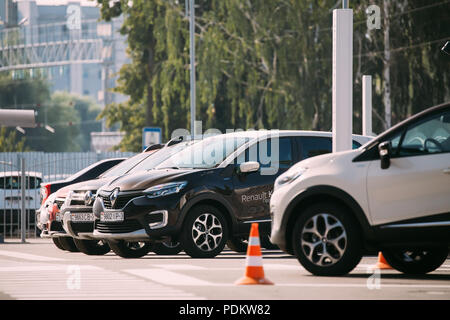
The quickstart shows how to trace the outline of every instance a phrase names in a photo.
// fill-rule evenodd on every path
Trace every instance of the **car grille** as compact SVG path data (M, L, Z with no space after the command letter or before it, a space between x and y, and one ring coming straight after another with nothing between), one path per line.
M115 203L114 208L119 209L123 208L128 202L140 195L133 194L131 195L119 195L116 200ZM103 204L106 209L112 209L113 207L110 200L109 196L105 196L103 195L99 197L103 200Z
M70 205L74 206L75 205L80 206L78 205L83 205L84 207L85 203L84 200L76 200L72 199L70 203Z
M50 230L48 231L57 231L61 232L64 231L63 227L61 222L57 221L52 221L50 226Z
M111 222L107 223L103 222L97 220L95 223L95 228L98 232L103 233L129 233L143 228L140 223L136 220L130 220L125 220L122 222L116 223L118 222Z

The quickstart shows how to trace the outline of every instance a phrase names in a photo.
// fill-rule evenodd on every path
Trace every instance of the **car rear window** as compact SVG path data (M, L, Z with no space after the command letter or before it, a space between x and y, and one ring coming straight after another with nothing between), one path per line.
M11 176L7 177L1 177L0 180L0 189L16 190L21 189L21 177L17 176ZM42 182L42 179L38 177L26 177L26 189L36 189L40 187L40 183Z
M329 137L300 137L300 143L301 149L302 159L306 159L312 157L323 154L330 153L332 152L332 139ZM357 149L362 145L358 142L354 140L352 142L352 149Z

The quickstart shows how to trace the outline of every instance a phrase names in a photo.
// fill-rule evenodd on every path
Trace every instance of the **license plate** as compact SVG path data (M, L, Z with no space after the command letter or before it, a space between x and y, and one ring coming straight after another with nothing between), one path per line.
M62 220L62 217L60 213L61 212L57 212L55 215L55 220L59 222L63 221Z
M70 214L71 218L71 221L76 222L90 222L94 221L94 217L93 213L72 213Z
M101 212L100 219L100 221L105 222L119 222L124 220L124 212Z

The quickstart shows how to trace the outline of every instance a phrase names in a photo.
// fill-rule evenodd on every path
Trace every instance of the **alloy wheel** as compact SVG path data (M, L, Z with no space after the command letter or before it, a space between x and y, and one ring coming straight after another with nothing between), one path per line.
M214 215L210 213L203 213L195 220L192 226L192 238L196 246L200 249L204 251L211 251L215 249L219 246L223 236L223 227L219 219Z
M313 216L307 221L302 230L301 239L301 247L307 259L316 265L321 266L330 266L336 264L342 257L347 246L347 235L344 227L340 220L330 214L324 213L320 213Z

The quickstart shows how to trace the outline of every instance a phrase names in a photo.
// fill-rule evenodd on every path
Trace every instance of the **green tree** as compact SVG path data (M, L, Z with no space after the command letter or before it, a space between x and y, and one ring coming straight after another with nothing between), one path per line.
M11 109L20 108L29 109L34 108L38 105L48 100L50 95L47 81L39 77L39 75L32 77L29 71L25 71L22 78L18 79L14 79L11 73L7 72L0 73L0 108Z
M203 121L204 127L213 127L223 130L227 128L263 128L331 130L332 86L332 10L336 5L336 0L288 0L266 1L236 0L196 0L197 104L197 119ZM364 74L372 74L374 81L373 103L374 109L374 131L378 132L429 106L449 99L450 93L448 59L439 49L448 37L448 11L450 3L445 1L431 4L425 0L381 1L381 30L368 30L366 10L374 1L356 0L350 3L354 11L354 133L361 133L361 79ZM121 69L116 90L130 96L130 100L124 104L108 106L100 116L107 118L109 125L117 121L128 134L120 146L139 150L142 125L162 126L165 140L175 128L189 128L189 44L188 23L183 2L172 0L135 0L130 8L127 1L121 0L110 7L107 0L100 1L103 18L108 19L124 13L125 20L121 32L128 37L128 51L132 62ZM391 105L389 114L385 114L385 105Z
M54 92L49 101L39 106L36 121L39 125L37 128L27 130L27 145L34 150L50 152L83 151L90 151L90 132L95 131L100 131L102 124L94 120L100 112L100 108L92 99L64 92ZM44 125L47 125L54 129L54 133L47 130Z
M5 127L1 127L0 130L0 152L15 152L28 151L26 147L25 146L25 138L23 137L18 137L16 132L15 129L9 129Z

